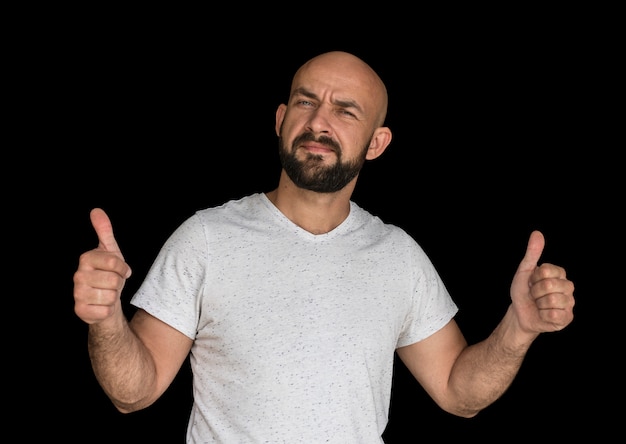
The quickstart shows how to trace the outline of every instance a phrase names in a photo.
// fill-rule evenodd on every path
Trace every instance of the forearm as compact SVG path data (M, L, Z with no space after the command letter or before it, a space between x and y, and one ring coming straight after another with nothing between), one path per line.
M154 363L147 350L143 344L130 328L125 318L111 319L106 322L89 325L88 344L89 354L95 376L103 389L118 410L124 413L135 411L150 405L153 401L152 396L156 381L156 373Z
M489 337L482 341L467 347L458 357L451 371L449 382L449 386L456 402L452 412L458 415L466 417L472 417L501 397L511 384L518 372L529 348L537 334L523 333L517 324L510 307L504 317Z

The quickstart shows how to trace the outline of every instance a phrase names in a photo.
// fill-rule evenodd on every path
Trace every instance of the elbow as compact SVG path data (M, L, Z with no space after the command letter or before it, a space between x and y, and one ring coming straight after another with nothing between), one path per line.
M466 404L450 404L438 403L439 407L443 410L452 415L463 418L469 419L474 417L478 415L483 409L482 407L474 406Z
M151 403L140 403L142 402L128 403L122 402L118 400L112 400L114 406L120 413L127 414L132 413L143 409L149 406Z
M468 419L472 418L476 416L480 413L481 410L457 410L455 411L450 411L449 413L459 417Z
M135 412L139 410L141 410L128 405L122 405L118 403L113 403L114 407L121 413L123 414L127 414Z
M144 409L154 403L155 399L150 398L128 399L116 398L109 395L109 398L113 404L116 409L123 414L127 414L135 412Z

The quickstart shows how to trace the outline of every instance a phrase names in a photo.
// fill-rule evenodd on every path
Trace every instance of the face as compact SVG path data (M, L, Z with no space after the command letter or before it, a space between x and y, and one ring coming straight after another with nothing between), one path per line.
M294 77L288 104L279 105L276 117L276 131L279 138L279 153L283 168L293 183L301 188L322 193L332 193L342 189L357 177L365 161L376 157L382 153L390 140L390 132L381 126L386 110L386 91L378 76L360 59L341 53L330 53L314 59L301 67Z
M293 182L300 188L321 193L332 193L342 189L358 175L366 159L369 143L367 143L358 156L351 160L343 160L341 145L330 137L322 136L316 139L315 135L311 132L305 132L296 137L289 149L285 144L283 137L279 136L279 153L282 167ZM306 151L302 156L297 155L298 147L305 142L313 142L325 146L334 153L337 160L333 163L325 162L324 155Z

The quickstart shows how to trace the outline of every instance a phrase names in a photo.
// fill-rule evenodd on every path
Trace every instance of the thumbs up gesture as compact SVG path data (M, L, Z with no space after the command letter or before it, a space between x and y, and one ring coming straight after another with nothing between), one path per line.
M574 284L567 278L565 270L560 266L546 263L539 265L538 262L545 245L545 240L542 233L534 230L530 237L525 255L521 261L512 282L511 291L512 307L518 323L522 330L531 335L536 335L543 332L559 331L571 323L573 319L574 295Z
M75 312L80 319L89 324L98 323L111 318L116 314L123 315L120 298L121 293L126 281L131 276L131 269L124 259L113 233L112 225L108 216L101 208L94 208L89 215L99 241L97 248L86 252L80 256L78 268L73 277L74 291Z

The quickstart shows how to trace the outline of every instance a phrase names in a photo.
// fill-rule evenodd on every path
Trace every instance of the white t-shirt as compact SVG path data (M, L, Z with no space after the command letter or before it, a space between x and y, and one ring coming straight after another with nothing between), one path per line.
M458 310L426 254L403 229L383 222L351 201L350 214L343 223L329 233L315 236L292 223L261 193L199 211L188 219L167 240L132 302L194 340L191 352L194 402L187 433L188 443L302 443L379 444L388 420L395 348L423 340L448 323Z

